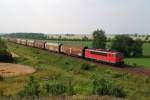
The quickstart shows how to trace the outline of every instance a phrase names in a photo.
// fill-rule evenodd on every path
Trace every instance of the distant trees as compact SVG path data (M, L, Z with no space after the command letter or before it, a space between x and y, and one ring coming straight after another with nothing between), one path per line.
M93 32L93 48L98 49L105 49L106 45L107 37L106 39L105 32L102 30L97 30Z
M81 39L84 41L88 41L89 40L87 36L85 36Z
M8 34L2 35L6 37L20 38L33 39L47 39L47 36L45 34L39 33L10 33L12 34Z
M126 57L137 57L142 55L143 47L142 49L143 43L140 39L134 40L128 36L124 35L116 35L112 41L111 49L114 50L121 52L123 52Z

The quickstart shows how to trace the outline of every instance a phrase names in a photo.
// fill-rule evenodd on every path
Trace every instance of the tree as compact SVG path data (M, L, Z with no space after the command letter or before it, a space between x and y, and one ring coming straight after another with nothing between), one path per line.
M143 42L139 39L137 39L133 41L132 46L132 55L130 56L139 57L137 56L142 56L143 52L143 47L142 49L143 45Z
M148 42L149 38L148 34L145 38L145 42Z
M0 38L0 62L12 62L13 60L11 53L9 52L5 41Z
M111 49L121 52L123 52L125 56L130 56L131 48L131 44L133 40L131 40L133 39L125 35L116 35L114 39L112 41Z
M106 45L107 37L106 39L105 32L102 30L97 30L93 32L93 48L98 49L105 49Z
M85 36L81 39L84 41L88 41L88 37L86 36Z
M7 46L5 42L6 41L3 41L0 37L0 54L7 54Z
M143 44L141 40L134 40L128 36L124 35L116 35L114 39L112 40L111 49L114 50L124 53L124 54L126 57L137 56L141 56L142 55L143 47L142 49Z

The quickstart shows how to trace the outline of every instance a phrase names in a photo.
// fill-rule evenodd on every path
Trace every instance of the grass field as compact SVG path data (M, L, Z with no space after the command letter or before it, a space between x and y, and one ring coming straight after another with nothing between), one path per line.
M125 58L125 63L132 65L136 65L135 64L138 66L146 68L150 68L150 43L145 43L143 46L143 57L133 58ZM92 41L61 41L51 40L47 40L50 42L56 42L70 44L76 44L74 45L79 44L86 46L89 46L87 47L92 48ZM109 42L107 46L108 48L109 46Z
M126 58L125 61L126 63L131 64L131 65L136 64L141 67L141 66L145 68L150 68L150 43L145 43L143 46L143 57L135 58Z
M150 78L146 77L142 77L132 76L126 73L120 73L107 68L103 68L99 66L92 67L90 70L83 70L81 69L81 65L87 62L76 59L70 59L69 57L65 57L61 55L39 50L34 48L28 48L24 46L9 43L9 49L13 52L20 56L20 57L15 60L16 63L22 64L34 67L37 71L32 75L34 76L38 79L41 84L44 84L46 78L47 79L48 77L48 82L51 83L55 82L58 83L67 84L69 79L74 85L75 92L79 95L92 95L92 80L94 75L97 78L104 78L110 81L114 84L123 88L127 95L126 99L127 98L128 98L132 100L149 100L150 98L150 94L149 96L150 90ZM23 88L26 83L28 76L17 76L19 77L7 78L2 81L0 81L0 91L4 91L4 95L10 96L9 95L15 96L19 90L20 91Z

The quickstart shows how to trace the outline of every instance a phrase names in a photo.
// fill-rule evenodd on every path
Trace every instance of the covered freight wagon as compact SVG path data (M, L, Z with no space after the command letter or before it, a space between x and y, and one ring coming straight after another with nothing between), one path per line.
M45 49L46 49L50 51L56 52L60 52L60 48L61 44L59 43L51 43L47 42L46 44L45 42Z
M23 39L21 39L20 42L20 44L25 45L27 45L27 40Z
M17 44L21 44L21 39L17 39L16 42Z
M34 45L35 41L33 40L27 40L27 46L34 47Z
M17 39L15 38L8 38L8 41L15 43L17 43Z
M73 56L84 57L84 55L85 49L88 47L75 45L64 44L62 46L61 44L60 52L65 54Z
M35 40L34 47L41 48L39 49L44 49L45 47L45 43L47 42L39 40Z

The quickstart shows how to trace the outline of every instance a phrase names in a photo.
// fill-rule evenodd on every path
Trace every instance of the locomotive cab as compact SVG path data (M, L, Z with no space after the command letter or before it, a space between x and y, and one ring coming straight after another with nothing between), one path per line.
M124 60L123 62L124 58L124 57L122 53L118 52L111 51L107 51L96 49L86 49L85 52L85 58L92 59L97 61L104 62L112 64L116 64L120 65L123 64Z
M124 63L124 55L123 54L119 52L116 52L112 54L114 59L115 64L118 64L119 65Z

